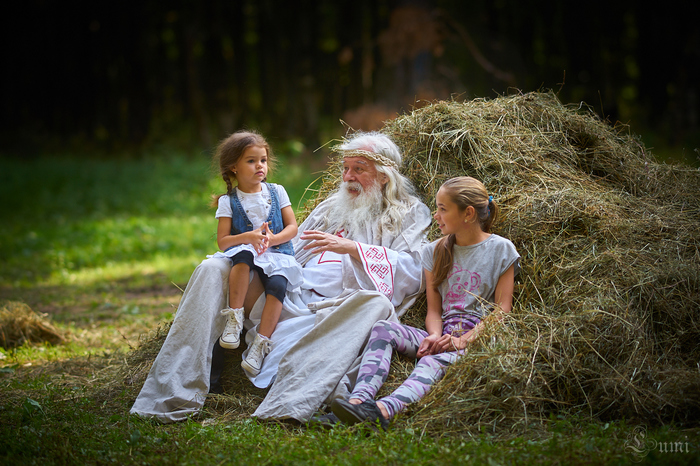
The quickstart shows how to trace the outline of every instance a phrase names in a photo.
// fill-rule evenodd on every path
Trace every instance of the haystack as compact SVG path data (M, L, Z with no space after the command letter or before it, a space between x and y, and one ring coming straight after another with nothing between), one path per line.
M491 325L427 397L396 420L435 434L479 432L484 428L507 436L543 425L552 415L570 414L597 419L623 419L648 423L673 421L696 426L700 417L700 170L658 163L624 125L612 127L583 105L562 106L555 94L541 92L470 101L439 101L387 122L382 131L391 136L405 153L404 169L431 210L440 184L453 176L469 175L482 180L502 209L495 232L512 240L522 256L522 272L516 281L514 309L500 325ZM337 161L331 165L315 198L297 215L301 218L326 197L340 181ZM396 358L384 393L395 386L409 374L413 362ZM422 327L425 313L425 299L420 299L403 320ZM253 402L261 396L234 385L227 393ZM434 226L429 239L436 239L439 233ZM245 408L232 409L241 415Z
M41 315L33 310L23 302L8 301L0 304L0 347L7 349L15 348L27 343L30 344L35 343L39 344L47 342L51 344L61 344L65 339L59 330L49 322L45 315Z
M494 325L418 406L408 412L407 422L432 431L457 432L488 430L518 432L545 421L553 414L570 413L604 419L625 419L646 422L698 423L700 410L700 171L692 168L659 164L624 126L612 127L585 107L564 107L553 93L534 93L484 100L437 102L388 122L383 130L401 146L406 158L405 169L432 210L438 186L451 176L468 175L483 181L503 210L494 231L512 240L522 256L522 273L517 280L514 310L502 326ZM411 310L423 319L424 305Z

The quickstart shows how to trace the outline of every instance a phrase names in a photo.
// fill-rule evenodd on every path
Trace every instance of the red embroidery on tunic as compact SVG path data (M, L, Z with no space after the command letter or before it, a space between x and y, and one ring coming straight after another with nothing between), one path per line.
M325 251L321 253L321 254L318 261L318 264L329 263L340 263L343 261L339 260L332 260L334 259L324 260L323 258L326 252L327 251Z
M388 259L386 249L382 247L370 246L365 249L362 244L358 243L361 255L366 271L374 283L378 291L379 291L390 299L392 298L394 285L393 282L393 272L391 264Z
M382 264L372 263L373 264L369 264L369 269L370 273L377 275L380 279L384 279L389 271L390 273L390 268L386 264Z

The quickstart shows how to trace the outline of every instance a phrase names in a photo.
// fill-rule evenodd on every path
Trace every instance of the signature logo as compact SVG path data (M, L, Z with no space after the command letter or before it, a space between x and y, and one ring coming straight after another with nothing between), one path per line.
M658 444L656 440L648 438L647 430L646 426L636 426L633 431L628 434L624 449L627 452L631 454L636 462L640 461L647 456L650 451L655 450Z

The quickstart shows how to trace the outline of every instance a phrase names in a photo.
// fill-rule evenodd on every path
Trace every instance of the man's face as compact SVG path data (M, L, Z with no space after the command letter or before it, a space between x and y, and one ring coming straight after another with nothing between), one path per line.
M363 191L368 191L377 181L383 186L387 181L385 176L379 176L375 166L374 162L363 157L345 157L343 160L343 181L350 183L356 182L362 186ZM348 192L355 197L360 194L360 189L354 188L351 183L349 187Z

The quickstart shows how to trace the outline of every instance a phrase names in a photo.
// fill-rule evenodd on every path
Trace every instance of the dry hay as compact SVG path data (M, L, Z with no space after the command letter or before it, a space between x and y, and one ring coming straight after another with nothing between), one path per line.
M405 155L404 169L432 210L437 189L448 178L467 174L483 181L503 210L494 231L512 240L522 256L522 272L517 281L514 310L502 326L488 331L420 404L410 411L407 422L436 432L475 432L487 425L489 430L519 432L560 412L610 419L628 418L648 422L672 420L696 424L700 418L700 252L700 170L656 163L638 140L626 133L627 127L610 127L586 108L565 107L553 93L531 93L488 100L480 99L464 102L437 102L388 122L383 130L399 144ZM422 316L426 307L417 305L410 311Z
M16 348L24 344L41 343L60 344L65 340L64 336L47 320L46 316L33 311L29 306L21 302L9 301L3 303L0 307L0 347L8 349Z
M387 122L382 131L391 136L404 151L404 171L432 210L438 186L451 177L466 175L482 180L501 207L501 217L493 230L513 241L522 256L522 271L516 282L515 308L503 325L491 328L432 391L400 421L434 432L477 432L484 428L501 433L514 433L542 423L553 414L570 413L597 418L697 424L700 414L700 251L700 170L658 163L623 124L613 128L584 106L563 106L554 94L540 92L462 102L439 101ZM392 363L392 372L380 395L396 387L409 374L412 364L400 358ZM314 202L309 203L303 216L338 185L339 170L329 170ZM424 326L425 300L420 300L403 319L411 325ZM430 240L440 235L433 225Z

